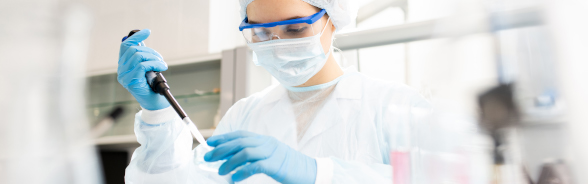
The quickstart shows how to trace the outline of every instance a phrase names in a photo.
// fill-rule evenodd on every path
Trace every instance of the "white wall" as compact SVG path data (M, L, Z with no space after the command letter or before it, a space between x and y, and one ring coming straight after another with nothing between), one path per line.
M238 28L238 27L242 20L239 13L240 9L239 2L236 0L225 0L221 1L217 0L218 1L210 1L210 6L209 43L209 47L208 49L210 53L219 53L223 50L232 49L246 44L246 42Z
M210 0L101 0L99 1L88 1L88 6L93 10L94 24L91 37L91 45L87 67L90 74L103 73L112 73L116 71L118 57L119 47L122 37L126 35L131 29L143 29L148 28L152 30L152 34L146 41L146 45L156 50L163 55L165 61L172 65L174 61L189 57L204 55L209 53L209 20L210 15L209 10L210 4Z

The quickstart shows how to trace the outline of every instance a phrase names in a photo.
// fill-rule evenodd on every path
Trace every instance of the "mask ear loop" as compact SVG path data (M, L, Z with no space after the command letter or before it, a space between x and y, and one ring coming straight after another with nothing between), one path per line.
M333 48L334 35L333 33L331 40L331 46L330 44L329 52L324 54L328 56L327 57L329 56L332 51L334 47ZM331 18L329 17L325 25L320 34L319 38L320 38L326 29Z
M334 41L335 37L334 33L331 37L331 43L330 45L329 52L324 55L327 55L328 58L330 54L331 54L334 49L340 51L338 52L342 52L341 50L333 46ZM331 18L329 17L326 23L326 24L320 34L322 37L322 35L326 29Z
M326 23L326 24L322 30L320 34L322 37L322 35L326 29L326 27L327 27L329 22L331 18L329 17Z
M329 52L330 54L331 50L333 50L340 53L340 57L342 61L343 60L346 64L348 61L344 54L343 55L343 51L337 47L334 46L335 42L335 34L333 34L331 40L331 47ZM338 63L341 68L343 63L336 62ZM328 25L328 22L327 23ZM325 27L326 29L326 26ZM323 30L324 32L324 29Z

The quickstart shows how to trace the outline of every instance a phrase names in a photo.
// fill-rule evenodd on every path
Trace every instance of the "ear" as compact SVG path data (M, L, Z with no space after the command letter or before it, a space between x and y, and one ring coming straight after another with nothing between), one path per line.
M331 34L334 34L336 30L336 28L333 23L332 21L333 20L329 21L329 23L331 27Z

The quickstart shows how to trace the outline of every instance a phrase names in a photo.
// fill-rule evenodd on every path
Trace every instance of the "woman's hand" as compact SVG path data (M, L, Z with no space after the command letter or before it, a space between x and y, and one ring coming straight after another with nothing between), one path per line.
M145 75L149 71L164 71L168 69L167 64L163 61L163 57L156 51L148 47L142 42L150 36L150 29L143 29L125 40L121 43L120 48L117 75L118 73L117 79L120 84L132 94L142 107L148 110L159 110L170 106L169 102L163 96L153 92L147 82Z
M205 161L212 162L220 160L227 160L219 169L219 174L224 175L228 174L239 166L246 165L239 169L232 176L233 181L241 181L255 174L263 173L282 183L314 183L316 178L317 168L315 159L309 157L293 149L287 145L270 136L266 136L244 131L238 131L211 137L207 141L210 146L216 147L204 156ZM245 165L247 163L251 164Z

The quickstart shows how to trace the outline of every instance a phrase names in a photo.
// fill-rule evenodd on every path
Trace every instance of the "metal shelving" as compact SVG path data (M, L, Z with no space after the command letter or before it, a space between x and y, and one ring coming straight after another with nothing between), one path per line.
M169 67L164 73L173 92L176 99L188 114L205 137L211 136L214 131L214 127L215 115L217 114L221 99L220 89L220 61L219 56L211 55L203 59L195 60L193 59L182 62L176 61L174 65ZM128 147L134 147L138 144L134 132L134 128L135 114L142 109L139 104L130 93L119 84L116 79L116 73L112 71L106 74L93 76L88 76L88 98L86 108L88 116L92 123L98 121L116 107L122 106L125 111L123 115L117 119L113 127L95 141L97 146L110 145ZM176 65L179 63L185 63L181 65Z
M129 135L117 135L101 137L95 140L95 144L100 146L107 145L128 144L138 144L136 136L133 134ZM201 129L199 130L205 138L211 137L215 129Z

